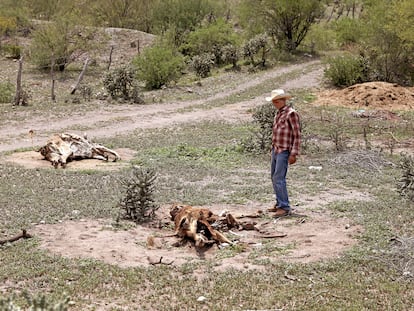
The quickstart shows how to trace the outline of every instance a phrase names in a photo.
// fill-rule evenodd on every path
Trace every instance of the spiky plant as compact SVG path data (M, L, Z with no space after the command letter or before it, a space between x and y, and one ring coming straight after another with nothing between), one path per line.
M154 201L153 197L155 188L156 171L135 166L132 169L131 175L128 179L121 181L126 190L125 196L121 199L119 204L124 218L133 220L137 223L141 223L149 220L155 217L155 213L159 206Z

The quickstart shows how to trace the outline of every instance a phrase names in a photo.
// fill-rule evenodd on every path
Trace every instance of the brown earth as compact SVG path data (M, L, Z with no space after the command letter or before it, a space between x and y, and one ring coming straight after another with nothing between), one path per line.
M414 109L414 88L403 87L399 85L385 82L366 82L368 83L357 84L341 90L331 90L321 91L318 95L318 99L315 104L320 105L336 105L345 106L357 109L386 110L388 111L409 110Z
M332 190L312 197L297 198L299 202L304 202L295 211L297 216L275 220L268 216L253 220L272 233L285 233L286 237L276 238L279 251L266 251L266 239L258 237L256 231L238 231L230 235L245 250L229 258L219 259L216 245L204 252L197 252L191 244L180 248L172 247L177 238L164 236L172 233L171 225L166 218L170 206L162 206L158 213L157 223L147 226L135 226L127 230L118 230L109 219L85 219L78 221L66 221L55 224L37 224L30 231L41 239L41 247L63 256L74 257L88 257L124 267L163 264L179 265L192 260L213 259L219 263L218 268L235 267L246 269L261 267L246 258L256 253L260 258L272 261L282 260L296 262L310 262L340 256L347 248L356 243L356 236L363 230L345 218L336 218L323 208L326 203L343 200L370 200L367 195L353 191ZM232 95L269 79L276 79L303 67L303 75L275 87L291 91L304 88L312 89L317 96L314 105L342 105L354 108L392 111L410 109L414 107L413 89L382 82L365 83L340 90L321 90L323 68L318 60L306 63L274 69L253 77L241 78L234 87L224 88L201 100L170 103L155 103L143 105L102 106L99 110L82 113L76 111L63 117L37 116L23 117L17 126L13 121L0 125L0 152L11 151L21 148L33 148L42 145L52 133L67 131L71 128L88 127L87 135L99 143L99 138L129 133L135 130L174 126L185 123L195 123L207 120L222 120L228 122L237 122L251 119L250 109L262 103L267 94L251 99L206 110L201 107L190 109L182 109ZM122 162L108 163L96 160L83 160L69 163L67 169L95 169L112 170L125 166L135 154L126 146L115 150L121 154ZM54 169L35 150L1 155L0 161L32 168ZM242 206L225 205L203 206L217 213L226 210L238 217L241 213L252 213L258 210L265 211L267 207L254 202ZM123 63L129 55L115 59ZM158 222L163 222L168 227L159 228ZM27 135L31 129L35 132L34 136ZM148 238L153 239L155 244L148 244ZM305 70L316 65L316 69ZM130 51L127 45L123 49Z
M54 253L73 258L90 258L125 267L144 267L156 264L180 266L188 262L213 261L217 270L228 268L245 269L261 269L260 261L266 260L272 262L283 261L307 263L325 259L339 257L348 248L356 243L355 237L362 232L362 227L353 225L348 218L336 218L323 208L323 205L335 200L344 200L348 199L369 200L367 196L361 193L337 193L325 193L314 197L312 202L308 202L295 210L295 216L279 219L273 219L270 214L259 218L243 218L243 220L255 222L268 236L277 235L287 235L283 237L265 238L256 230L235 230L225 233L242 251L231 251L234 255L227 258L220 258L217 245L198 251L191 242L179 247L173 246L179 239L172 236L171 222L167 217L170 206L162 206L157 212L157 220L148 225L138 225L126 230L118 230L112 219L85 219L78 221L66 221L55 224L39 224L31 229L31 233L40 238L42 247ZM243 215L255 214L259 210L266 211L266 206L255 203L244 205L219 205L205 206L217 214L226 210L237 218ZM318 204L317 210L312 208L312 204ZM268 244L272 239L274 243Z

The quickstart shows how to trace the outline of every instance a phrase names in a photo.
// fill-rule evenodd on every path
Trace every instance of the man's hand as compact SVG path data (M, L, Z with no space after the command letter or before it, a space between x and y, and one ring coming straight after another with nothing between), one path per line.
M297 155L290 155L288 159L288 163L291 164L292 164L296 163L296 159L297 161L296 156Z

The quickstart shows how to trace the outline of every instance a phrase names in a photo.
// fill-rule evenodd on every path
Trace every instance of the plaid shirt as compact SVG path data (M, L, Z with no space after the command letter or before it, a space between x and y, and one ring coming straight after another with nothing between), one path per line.
M288 106L283 106L277 113L274 119L273 128L272 143L272 147L275 148L275 152L279 153L286 150L289 150L291 155L299 155L301 141L300 122L299 114L292 108Z

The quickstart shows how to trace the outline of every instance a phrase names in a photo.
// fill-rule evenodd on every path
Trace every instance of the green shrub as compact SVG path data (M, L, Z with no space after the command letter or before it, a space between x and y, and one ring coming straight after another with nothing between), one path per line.
M324 73L325 77L335 86L341 87L345 87L350 86L354 84L364 82L365 80L365 74L364 61L361 57L350 55L346 55L342 56L338 56L332 57L327 60L327 67Z
M222 60L224 64L232 64L233 69L234 68L238 68L237 62L238 62L240 55L238 48L235 45L229 44L222 48Z
M248 59L249 59L252 65L255 66L259 64L263 67L265 66L266 58L266 54L268 47L268 38L267 36L263 34L259 34L254 37L245 43L243 47L243 56ZM260 58L257 61L256 58Z
M220 65L222 59L223 47L229 44L236 45L238 38L232 26L228 23L221 19L217 21L199 28L189 34L185 43L181 45L180 50L184 55L192 56L199 55L206 53L210 53L215 56L214 61L215 64Z
M17 21L15 17L1 16L0 17L0 35L4 35L9 36L17 30Z
M15 59L19 59L21 56L21 47L17 45L7 44L8 45L4 45L1 47L3 52L7 55L5 56L11 58Z
M147 49L132 62L135 64L137 71L137 77L140 81L144 81L147 89L158 89L172 81L178 79L182 74L181 72L184 66L184 61L183 56L176 52L170 47L161 44L157 44Z
M13 98L14 89L13 85L9 82L5 82L0 83L0 103L11 103Z
M304 40L302 45L306 47L312 52L333 50L333 49L337 48L336 38L336 34L334 30L325 23L317 24L312 25L312 26Z
M345 17L334 22L334 29L336 33L337 42L341 46L345 46L351 44L357 43L360 39L362 34L361 29L360 21L358 19L354 19Z

